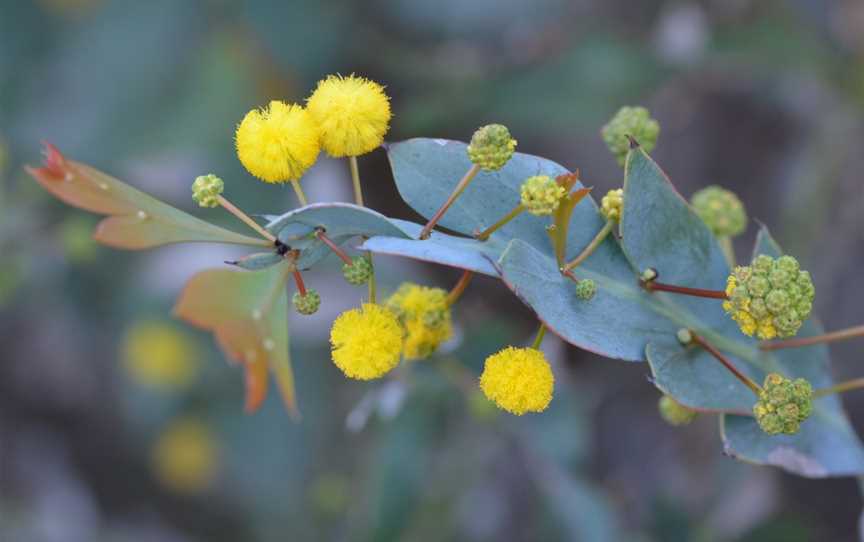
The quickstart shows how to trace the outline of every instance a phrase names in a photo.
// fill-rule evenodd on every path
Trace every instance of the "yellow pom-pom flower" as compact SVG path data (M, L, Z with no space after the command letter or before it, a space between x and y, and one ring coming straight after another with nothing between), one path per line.
M452 337L451 311L447 304L447 293L444 289L427 287L411 283L403 283L386 302L386 306L397 315L406 332L403 354L406 360L411 360L427 358L437 349L439 345Z
M334 362L347 377L363 380L368 380L380 377L398 365L403 345L403 330L396 315L391 310L376 304L363 304L361 308L344 311L333 323L330 338L332 350L331 354Z
M620 222L623 209L623 203L624 193L623 189L614 189L608 191L601 201L600 213L607 221Z
M235 141L238 158L246 169L254 176L268 183L279 183L299 180L302 176L316 161L320 150L320 135L318 126L308 111L301 106L273 100L266 108L249 111L238 126L235 135Z
M392 116L388 97L380 84L362 77L352 75L347 77L332 75L319 82L316 89L307 101L307 108L320 128L322 145L326 152L333 157L356 156L369 152L380 146L389 128L389 122Z
M125 369L131 378L139 383L153 388L167 390L183 388L191 383L197 377L200 361L200 353L196 345L188 336L175 326L157 321L145 321L133 325L126 334L123 346L123 357Z
M561 199L566 194L566 190L550 177L545 175L539 175L527 178L520 187L520 197L521 203L528 212L537 216L550 215L558 209Z
M554 385L554 378L551 368L542 351L534 348L516 348L511 346L504 349L486 359L484 370L480 378L480 387L484 394L500 408L516 415L521 415L527 412L541 412L547 408L552 398Z
M197 493L211 485L217 474L219 462L216 440L207 425L195 418L188 417L175 421L159 436L151 453L151 466L158 480L169 489L181 493Z

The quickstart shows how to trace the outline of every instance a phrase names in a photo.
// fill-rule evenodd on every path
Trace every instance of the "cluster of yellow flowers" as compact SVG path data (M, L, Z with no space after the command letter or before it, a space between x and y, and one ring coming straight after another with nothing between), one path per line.
M315 163L322 147L332 157L356 156L367 153L381 145L392 115L388 96L380 84L362 77L332 75L319 82L316 89L306 101L306 106L273 100L266 107L249 111L237 127L235 140L238 157L246 169L253 175L266 182L275 183L298 180Z

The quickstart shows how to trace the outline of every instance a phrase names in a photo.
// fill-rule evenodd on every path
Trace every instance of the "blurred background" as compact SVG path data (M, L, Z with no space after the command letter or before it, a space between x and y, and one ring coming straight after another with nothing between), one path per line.
M556 397L547 413L518 419L494 410L466 384L488 355L506 343L525 344L535 330L531 315L499 282L476 279L456 310L457 338L435 358L382 383L348 382L329 360L326 342L330 321L362 295L342 282L335 260L307 279L325 298L314 318L290 318L302 422L290 421L275 392L254 416L242 413L242 374L227 364L208 335L170 318L174 298L190 275L237 255L235 248L178 245L146 253L113 251L89 240L97 218L55 202L22 172L22 165L40 162L40 139L179 207L243 232L242 226L216 210L192 209L189 186L196 175L214 171L226 180L228 197L250 212L279 213L296 206L291 188L259 184L242 169L232 149L233 128L247 110L274 98L300 102L327 73L358 73L386 84L395 110L390 140L427 135L466 140L481 123L508 124L523 152L543 155L575 170L601 193L622 183L621 173L597 131L620 105L645 104L663 126L655 156L685 196L713 182L732 189L816 278L818 312L829 329L862 323L861 270L864 263L864 4L859 0L532 0L366 0L209 0L1 0L0 7L0 342L0 537L4 542L357 540L854 541L862 505L855 479L806 480L724 458L715 417L705 416L683 430L665 426L656 413L657 392L647 381L647 367L599 358L548 337L544 344L557 376ZM368 204L390 216L418 219L398 198L383 151L360 158ZM311 200L351 200L346 164L324 158L303 181ZM394 258L380 258L385 290L407 279L449 288L459 274ZM837 377L861 376L861 342L832 346ZM864 430L864 395L843 398L859 431ZM756 230L753 224L737 246L741 258L748 253Z

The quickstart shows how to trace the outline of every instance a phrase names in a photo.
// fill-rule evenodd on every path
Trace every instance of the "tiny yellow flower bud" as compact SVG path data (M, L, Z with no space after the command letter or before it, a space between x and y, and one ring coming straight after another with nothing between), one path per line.
M623 189L612 189L602 198L600 211L606 220L610 221L619 222L623 211L623 203L624 193Z
M299 180L302 176L316 161L320 151L319 132L318 126L307 110L296 104L289 104L279 101L271 101L266 108L249 111L238 126L235 135L235 141L238 158L246 169L254 176L268 183L277 183Z
M714 234L721 237L733 237L743 232L747 224L747 216L743 205L738 197L732 192L715 185L700 190L694 194L691 200L694 210Z
M320 306L321 300L320 295L315 289L308 289L305 295L301 295L299 292L295 292L292 298L292 302L298 313L305 315L310 315L316 313Z
M658 405L658 409L663 419L671 425L676 426L686 425L692 422L697 417L698 412L678 403L674 398L668 395L663 395L659 400Z
M193 200L202 207L215 207L219 205L218 196L221 195L224 189L224 183L222 179L213 174L201 176L197 176L192 185Z
M813 398L812 387L807 380L800 378L793 381L777 373L771 373L766 376L763 387L758 400L752 410L761 429L769 434L796 434L800 428L800 424L808 418L812 412L812 402Z
M624 165L630 146L627 136L634 137L645 151L650 153L656 145L660 130L658 122L650 117L649 111L643 107L625 107L621 108L603 128L601 132L602 137L610 151L616 158L620 165Z
M347 377L363 380L368 380L381 377L398 365L403 345L403 330L395 314L391 311L379 305L366 303L361 308L344 311L333 323L330 336L332 360Z
M517 348L510 346L487 358L480 380L480 387L484 394L500 408L516 415L521 415L527 412L540 412L546 409L551 401L554 389L554 375L542 351L532 348Z
M529 213L539 216L546 215L550 215L556 211L559 205L561 199L566 193L565 189L549 176L543 175L528 177L523 183L520 190L521 203Z
M319 81L316 89L307 100L307 109L320 127L322 145L326 152L333 157L356 156L367 153L380 146L389 128L391 113L389 98L380 84L362 77L330 75L326 79Z
M815 292L809 273L800 270L798 262L793 257L785 256L775 259L760 254L749 266L737 267L727 279L726 295L730 298L723 303L723 308L738 324L742 332L750 337L755 334L762 340L794 336L803 323L810 315Z
M498 171L507 163L514 153L517 141L511 137L509 130L501 124L490 124L476 130L466 150L471 162L486 171Z

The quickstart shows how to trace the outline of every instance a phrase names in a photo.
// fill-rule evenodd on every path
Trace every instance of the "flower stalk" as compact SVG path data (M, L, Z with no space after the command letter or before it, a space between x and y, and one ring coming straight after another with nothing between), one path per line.
M839 383L831 387L814 390L813 397L817 398L826 396L864 388L864 378L858 378Z
M299 181L295 179L296 180L291 180L291 184L299 201L302 207L308 205L308 201Z
M748 377L742 372L721 352L717 348L702 337L691 330L681 330L685 333L679 332L679 339L683 344L691 343L696 344L707 351L738 379L750 389L758 397L762 389L757 383Z
M275 244L276 242L276 237L261 226L245 213L221 195L217 195L217 201L222 207L249 226L267 240Z
M475 235L475 238L480 241L486 241L491 235L491 234L498 230L519 215L525 210L525 205L519 204L493 225L479 233Z
M686 287L658 282L652 279L648 280L644 278L640 278L640 285L645 289L649 291L662 291L698 297L726 300L728 297L724 291Z
M446 306L450 307L456 303L470 283L475 273L470 270L465 270L457 282L447 296L446 301Z
M346 252L328 237L322 227L315 230L315 236L323 243L347 265L351 265L353 262Z
M760 349L770 351L788 348L800 347L846 340L858 337L864 337L864 325L861 325L819 335L785 340L773 341L765 341L760 344Z
M436 212L424 227L420 234L419 239L423 240L428 238L436 225L456 200L464 191L480 170L480 165L473 164L466 173L460 180L455 188L443 205Z
M612 231L616 222L612 220L608 220L603 227L595 236L592 240L583 250L579 255L569 262L562 268L561 272L566 274L580 264L591 255L602 242Z

